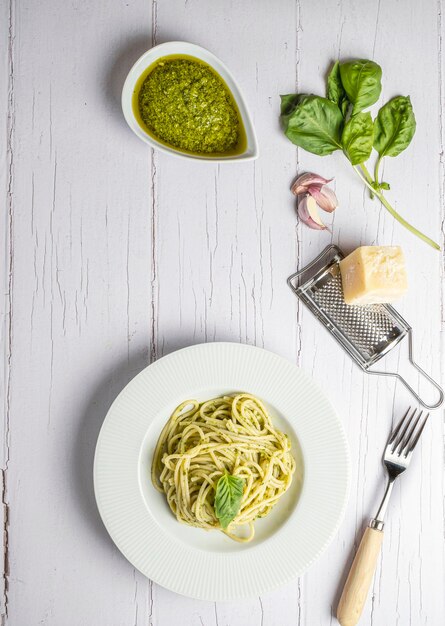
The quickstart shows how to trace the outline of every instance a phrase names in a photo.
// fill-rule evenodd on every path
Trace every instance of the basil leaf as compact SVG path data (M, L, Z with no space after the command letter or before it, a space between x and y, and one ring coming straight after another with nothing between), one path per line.
M353 105L352 116L375 103L379 98L381 91L381 81L382 71L380 66L373 61L365 60L357 60L340 64L340 75L342 83L348 98Z
M372 150L373 144L374 126L370 112L362 113L357 114L349 119L344 128L342 136L342 142L344 151L352 165L360 164L366 161L370 156Z
M339 61L336 61L330 72L328 76L327 83L327 98L339 106L342 100L346 94L341 81L340 72L340 65Z
M285 113L281 115L280 119L285 135L296 145L312 153L322 156L330 154L336 150L341 149L340 138L343 121L342 115L338 107L328 99L312 95L303 95L290 106L288 101L286 101L287 108Z
M280 96L281 100L281 115L284 115L290 113L299 101L300 97L298 94L289 94Z
M236 516L240 508L243 492L244 481L240 478L226 473L218 481L216 490L214 506L216 515L222 528L226 529L230 523Z
M407 148L411 141L416 129L416 122L411 102L409 97L399 96L394 98L387 103L380 109L374 124L374 146L381 157L386 156L394 157L399 155L403 150Z
M350 104L343 86L340 75L340 65L339 61L336 61L328 76L327 83L327 98L339 107L344 117L345 117Z

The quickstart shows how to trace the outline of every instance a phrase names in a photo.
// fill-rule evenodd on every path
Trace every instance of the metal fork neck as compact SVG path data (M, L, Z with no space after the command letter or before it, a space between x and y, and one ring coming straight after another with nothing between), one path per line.
M383 530L384 520L384 516L385 516L388 504L395 480L395 477L389 477L385 492L375 518L370 522L370 526L379 530Z

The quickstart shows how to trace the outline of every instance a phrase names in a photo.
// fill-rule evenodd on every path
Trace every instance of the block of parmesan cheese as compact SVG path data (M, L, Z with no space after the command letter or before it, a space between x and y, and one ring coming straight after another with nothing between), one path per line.
M397 246L362 246L340 261L340 267L345 303L353 305L363 305L381 303L392 303L403 295L407 290L407 279L404 256L401 248Z

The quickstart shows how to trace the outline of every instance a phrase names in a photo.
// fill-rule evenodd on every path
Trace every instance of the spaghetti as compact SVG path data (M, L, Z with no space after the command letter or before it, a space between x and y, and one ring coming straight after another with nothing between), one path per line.
M291 443L286 435L275 429L264 405L255 396L245 393L234 395L226 395L201 403L195 400L188 400L177 407L164 427L157 443L152 464L152 480L155 487L166 495L169 506L179 522L208 530L219 529L236 541L250 541L254 536L254 519L267 515L290 486L295 468L295 461L291 453ZM223 529L215 513L215 493L218 481L225 473L243 479L243 494L238 512L227 528ZM243 525L249 525L249 533L247 537L237 535L236 528Z

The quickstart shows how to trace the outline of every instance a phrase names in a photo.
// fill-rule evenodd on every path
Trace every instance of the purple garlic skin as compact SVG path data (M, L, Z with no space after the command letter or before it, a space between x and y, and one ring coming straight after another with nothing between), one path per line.
M334 179L327 179L315 173L308 172L299 176L294 182L291 187L292 193L297 196L298 207L297 210L300 220L310 228L316 230L323 230L328 229L320 218L319 211L321 209L331 214L338 206L338 201L335 192L326 185Z
M294 195L297 195L308 192L310 187L315 187L321 189L325 185L334 179L327 179L317 174L308 172L299 176L294 182L291 187L291 190Z
M310 194L314 197L319 207L325 211L330 213L334 211L338 206L338 201L335 192L325 184L320 188L313 186L309 187L308 192Z

